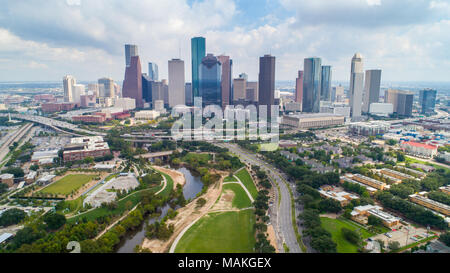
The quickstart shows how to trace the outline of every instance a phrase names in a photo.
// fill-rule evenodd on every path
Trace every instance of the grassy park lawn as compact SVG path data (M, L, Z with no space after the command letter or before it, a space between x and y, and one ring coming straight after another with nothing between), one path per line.
M179 242L175 250L176 253L253 253L253 249L255 242L254 231L255 216L253 210L245 210L238 212L229 212L211 213L203 217L192 226L183 236Z
M236 178L228 176L226 178L225 176L224 183L229 182L238 182L236 179Z
M41 190L40 192L52 194L68 195L75 192L84 185L91 181L93 179L99 175L83 174L70 174L50 185Z
M247 194L240 184L227 184L223 185L223 190L232 190L235 194L232 201L232 206L239 209L251 207L252 205L251 201L248 196Z
M255 200L256 196L257 198L258 192L254 183L250 175L246 169L244 168L237 172L236 175L241 181L245 186Z
M322 227L331 233L333 241L337 244L337 253L357 253L357 246L349 242L342 236L341 231L342 228L347 228L353 230L359 229L361 235L363 239L371 237L376 234L370 233L365 229L350 221L346 220L337 219L333 219L325 217L321 217Z
M408 163L417 163L425 165L432 166L436 169L441 169L447 171L449 171L450 169L450 167L445 167L435 164L423 161L413 158L406 156L405 157L405 162Z

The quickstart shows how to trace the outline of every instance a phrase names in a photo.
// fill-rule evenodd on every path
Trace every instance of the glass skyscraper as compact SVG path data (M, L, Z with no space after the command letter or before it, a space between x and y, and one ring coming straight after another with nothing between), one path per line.
M148 75L150 79L150 80L154 81L158 81L158 65L155 63L149 62L149 71Z
M324 101L331 101L331 76L332 78L331 66L322 66L321 69L321 100Z
M421 113L424 114L429 114L434 112L435 105L436 101L436 97L437 91L432 89L425 89L420 91L419 100L419 102L421 106Z
M199 94L202 98L203 106L215 104L216 105L222 106L222 94L221 90L222 76L222 69L221 64L217 58L211 54L209 54L203 58L200 65L199 74L200 85L199 86Z
M320 101L321 77L322 71L320 58L304 58L304 70L303 93L303 97L302 104L303 102L302 111L305 112L311 112L320 113Z
M197 97L200 96L200 90L199 92L200 86L199 76L200 72L199 71L202 60L206 55L206 42L204 37L195 37L191 39L191 48L192 70L192 89L193 97Z

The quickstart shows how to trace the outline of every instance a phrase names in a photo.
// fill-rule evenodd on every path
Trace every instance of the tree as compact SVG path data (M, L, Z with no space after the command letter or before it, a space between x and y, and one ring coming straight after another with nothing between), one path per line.
M44 221L47 225L48 229L52 230L56 230L63 226L66 222L66 219L64 215L57 213L47 213L43 218Z
M0 195L6 192L7 192L8 188L8 185L3 183L0 183Z
M382 226L383 224L382 220L379 218L372 215L369 215L368 218L368 224L374 226Z
M342 228L341 231L342 234L345 239L351 243L358 245L359 243L361 239L359 234L357 231L348 229L349 228Z
M446 232L446 233L441 234L439 238L439 240L445 244L446 246L450 247L450 232Z
M399 249L400 247L400 243L397 241L390 241L388 244L389 249L391 249L391 251L394 251Z
M342 208L339 202L335 200L331 199L324 199L319 202L319 210L322 212L326 212L337 213L341 211L342 209Z
M2 213L0 217L0 226L8 226L17 224L24 220L26 216L26 214L24 211L19 209L13 208L14 209L10 209Z

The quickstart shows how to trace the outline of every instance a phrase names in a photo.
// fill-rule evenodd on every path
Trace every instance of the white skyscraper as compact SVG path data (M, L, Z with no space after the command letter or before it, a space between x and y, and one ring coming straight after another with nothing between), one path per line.
M357 53L352 57L351 68L350 86L349 90L350 102L351 112L351 116L353 119L357 119L361 116L362 100L363 89L364 79L363 67L362 56L360 53Z
M98 81L100 97L107 97L111 98L115 97L115 90L114 83L113 79L109 78L102 78L98 80Z
M184 61L179 59L173 59L168 61L168 76L169 80L168 87L168 95L169 107L173 107L177 105L185 105L185 78Z
M70 75L66 75L63 79L64 97L64 101L67 102L73 102L73 87L76 83L76 79L72 76Z
M73 86L73 102L78 103L82 102L81 101L81 96L84 95L85 95L85 85L81 84L76 84L74 85Z

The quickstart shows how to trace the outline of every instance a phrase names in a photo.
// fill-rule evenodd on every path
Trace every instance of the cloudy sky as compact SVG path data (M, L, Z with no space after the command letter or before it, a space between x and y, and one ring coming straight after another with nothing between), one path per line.
M233 71L234 75L245 72L255 81L258 71L258 57L268 53L277 57L276 68L276 80L294 80L298 70L303 68L304 57L318 56L322 58L322 63L333 65L333 79L346 81L349 77L351 56L356 52L363 54L365 69L382 68L382 81L450 81L450 0L203 0L30 0L24 1L0 0L0 81L38 80L47 81L60 81L65 74L71 74L80 80L94 80L107 75L121 82L124 75L124 43L134 43L138 45L144 72L148 71L147 62L156 62L159 66L160 78L167 78L167 60L180 57L185 60L186 78L191 78L190 53L190 38L194 36L206 36L207 53L231 55L234 63Z

